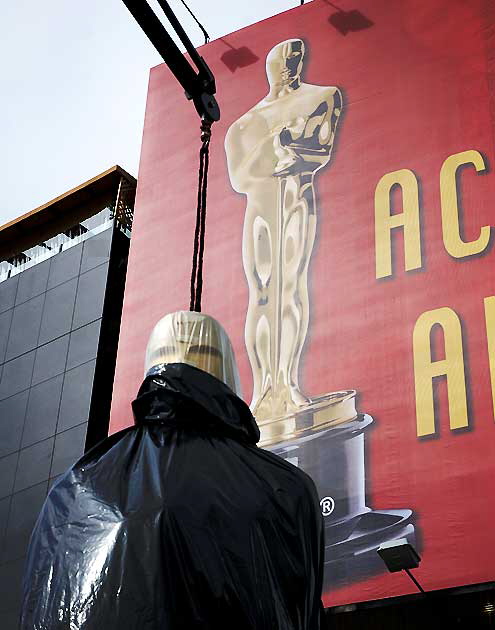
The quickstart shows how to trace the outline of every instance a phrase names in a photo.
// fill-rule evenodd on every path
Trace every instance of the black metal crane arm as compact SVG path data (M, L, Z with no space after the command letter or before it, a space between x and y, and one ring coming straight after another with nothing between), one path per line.
M206 62L198 53L166 0L158 0L159 3L171 25L185 47L196 67L197 72L187 60L166 30L146 0L122 0L148 38L184 89L188 99L192 100L199 115L212 123L220 119L220 112L218 104L214 96L216 89L214 77Z

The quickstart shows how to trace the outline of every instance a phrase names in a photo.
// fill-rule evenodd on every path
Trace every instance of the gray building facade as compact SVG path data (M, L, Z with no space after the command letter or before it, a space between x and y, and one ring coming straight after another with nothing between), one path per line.
M115 206L111 205L77 224L78 229L68 230L62 244L51 248L38 260L31 255L31 265L23 258L10 258L10 265L21 260L23 269L12 275L0 277L0 629L5 630L17 629L21 602L23 568L31 531L49 489L59 476L89 448L107 435L114 372L130 236L115 216Z

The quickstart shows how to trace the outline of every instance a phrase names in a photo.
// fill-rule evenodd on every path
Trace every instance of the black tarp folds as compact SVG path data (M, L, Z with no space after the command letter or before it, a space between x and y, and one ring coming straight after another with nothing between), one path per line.
M237 630L318 630L320 623L323 558L321 514L314 484L302 470L255 446L260 434L247 405L219 380L204 371L185 364L171 364L146 378L133 405L136 425L107 438L78 461L52 488L33 532L25 572L22 630L217 630L225 627Z

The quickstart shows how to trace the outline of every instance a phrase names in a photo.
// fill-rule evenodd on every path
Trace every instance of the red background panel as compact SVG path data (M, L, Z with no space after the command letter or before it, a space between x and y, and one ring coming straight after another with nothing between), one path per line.
M246 197L231 190L223 144L228 127L268 93L264 65L268 50L284 39L300 37L307 43L304 82L338 86L344 94L344 106L331 161L315 178L318 200L318 235L310 266L311 321L301 368L302 391L310 396L347 388L358 390L360 411L371 414L376 421L367 437L366 455L368 503L376 509L413 508L421 536L422 564L415 574L426 590L492 580L495 563L493 490L495 481L495 430L489 376L483 297L495 294L493 248L481 256L456 260L449 256L442 242L439 172L447 156L470 149L481 151L489 167L486 174L477 174L473 167L463 170L461 183L465 239L477 238L481 225L492 225L495 209L494 130L495 7L490 0L401 0L340 0L348 17L324 0L318 0L215 41L200 50L215 74L223 118L213 126L207 224L203 310L220 320L231 337L238 359L246 400L251 400L251 372L244 345L244 326L248 295L241 259L242 229ZM112 433L133 423L129 405L142 379L145 346L152 327L163 314L188 307L199 145L199 119L165 65L151 71L111 422ZM454 309L462 321L469 400L470 430L456 433L450 431L445 383L438 386L438 437L419 440L416 435L412 334L415 322L422 312L446 306ZM420 182L423 268L405 273L401 230L395 234L396 260L393 276L379 281L375 279L374 192L378 181L385 173L404 168L412 169ZM328 605L415 592L406 575L385 573L329 592L324 599ZM231 71L224 61L226 52L243 63L257 56L257 61ZM343 21L352 29L345 35L334 26ZM246 46L249 52L229 52Z

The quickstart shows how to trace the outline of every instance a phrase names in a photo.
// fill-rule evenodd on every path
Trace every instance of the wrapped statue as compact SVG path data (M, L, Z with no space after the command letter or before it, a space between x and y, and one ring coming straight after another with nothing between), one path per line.
M226 333L214 319L202 314L182 311L163 317L153 329L146 352L145 379L132 406L136 425L107 438L81 458L51 489L33 532L26 565L21 630L179 630L234 628L238 630L316 630L320 628L323 551L322 518L314 484L304 472L273 454L256 447L260 432L249 409L240 397L239 377L232 348Z

